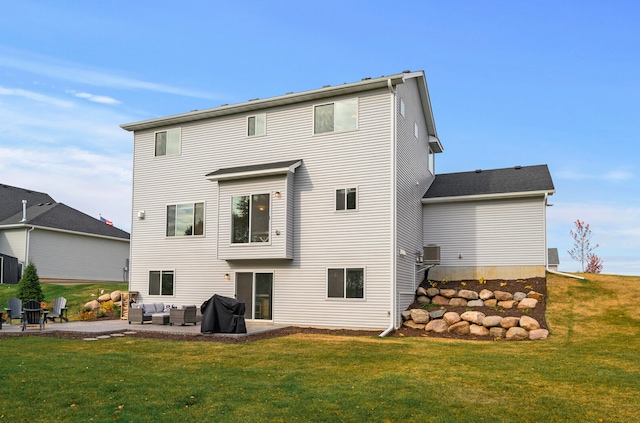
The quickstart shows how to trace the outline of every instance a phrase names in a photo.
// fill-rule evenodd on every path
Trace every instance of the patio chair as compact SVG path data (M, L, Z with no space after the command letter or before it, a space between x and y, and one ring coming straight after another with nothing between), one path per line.
M20 299L13 297L8 300L8 307L4 309L6 313L6 317L8 321L10 325L12 319L16 319L21 320L22 312L22 302Z
M43 329L45 322L45 314L40 307L40 302L36 300L29 300L24 304L24 308L22 311L22 331L25 330L27 325L39 325L41 331Z
M64 321L68 322L67 313L68 309L66 308L66 304L67 300L63 297L59 297L54 300L53 308L51 312L47 315L47 319L52 320L50 321L55 322L55 319L58 318L60 323L64 320Z
M187 323L193 323L195 327L197 320L196 315L197 309L195 305L188 305L181 308L170 308L170 325L178 324L183 325Z

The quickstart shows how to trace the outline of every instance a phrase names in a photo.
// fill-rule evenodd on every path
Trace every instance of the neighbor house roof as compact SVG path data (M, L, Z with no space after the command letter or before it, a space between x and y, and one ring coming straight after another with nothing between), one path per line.
M423 197L423 202L453 201L466 199L471 200L477 198L491 198L553 194L555 190L547 165L537 165L533 166L518 166L507 168L444 174L436 175L433 182Z
M360 81L333 86L328 85L318 89L296 93L291 92L280 96L263 99L254 99L241 103L229 105L225 104L218 107L202 110L196 110L186 113L120 125L124 129L130 131L136 131L167 126L172 126L194 121L240 113L252 112L257 110L311 101L316 101L338 96L355 94L376 89L392 89L398 84L404 83L407 79L416 78L418 82L419 95L421 100L422 110L426 120L430 146L435 153L439 153L443 151L442 145L438 139L425 77L423 71L412 72L406 71L399 74L374 78L364 78Z
M56 203L49 195L41 193L37 196L27 196L32 191L0 185L0 212L3 216L7 214L6 210L13 210L12 214L0 220L0 227L37 227L88 234L98 236L124 239L128 240L131 236L127 232L109 225L66 205L62 203ZM27 199L26 220L23 221L22 199ZM35 202L36 198L47 202ZM29 198L34 201L30 203Z
M55 202L48 194L11 186L2 184L0 184L0 222L17 213L22 212L22 200L26 200L28 205L38 204L53 203Z
M557 248L548 248L548 265L559 265L560 263L559 257L558 250Z

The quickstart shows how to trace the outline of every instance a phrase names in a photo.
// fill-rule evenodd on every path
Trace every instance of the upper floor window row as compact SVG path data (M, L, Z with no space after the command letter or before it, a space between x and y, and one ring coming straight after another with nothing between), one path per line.
M314 134L330 132L335 132L353 130L357 129L358 125L358 98L353 99L344 100L326 104L315 106L314 111Z
M155 156L159 156L174 155L180 154L181 134L181 130L182 129L178 128L168 130L155 133Z
M185 204L167 205L166 234L167 237L192 236L200 236L204 234L204 203L189 203Z

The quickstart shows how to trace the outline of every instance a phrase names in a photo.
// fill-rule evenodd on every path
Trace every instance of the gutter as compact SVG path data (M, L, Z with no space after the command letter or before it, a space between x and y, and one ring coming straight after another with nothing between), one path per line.
M396 238L397 233L396 210L396 197L397 193L396 178L396 157L397 151L396 128L396 94L391 79L388 79L388 88L391 95L391 108L392 114L391 118L392 130L391 143L392 141L391 170L391 208L390 212L391 216L391 267L392 271L391 280L391 293L390 297L391 301L389 313L390 313L390 320L389 327L379 334L379 337L384 337L395 329L396 310L397 280Z

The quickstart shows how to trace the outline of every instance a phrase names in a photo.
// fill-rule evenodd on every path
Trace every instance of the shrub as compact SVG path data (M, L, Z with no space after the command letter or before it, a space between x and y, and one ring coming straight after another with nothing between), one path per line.
M33 299L42 302L44 298L36 267L31 260L25 269L21 278L18 284L18 297L24 302Z

